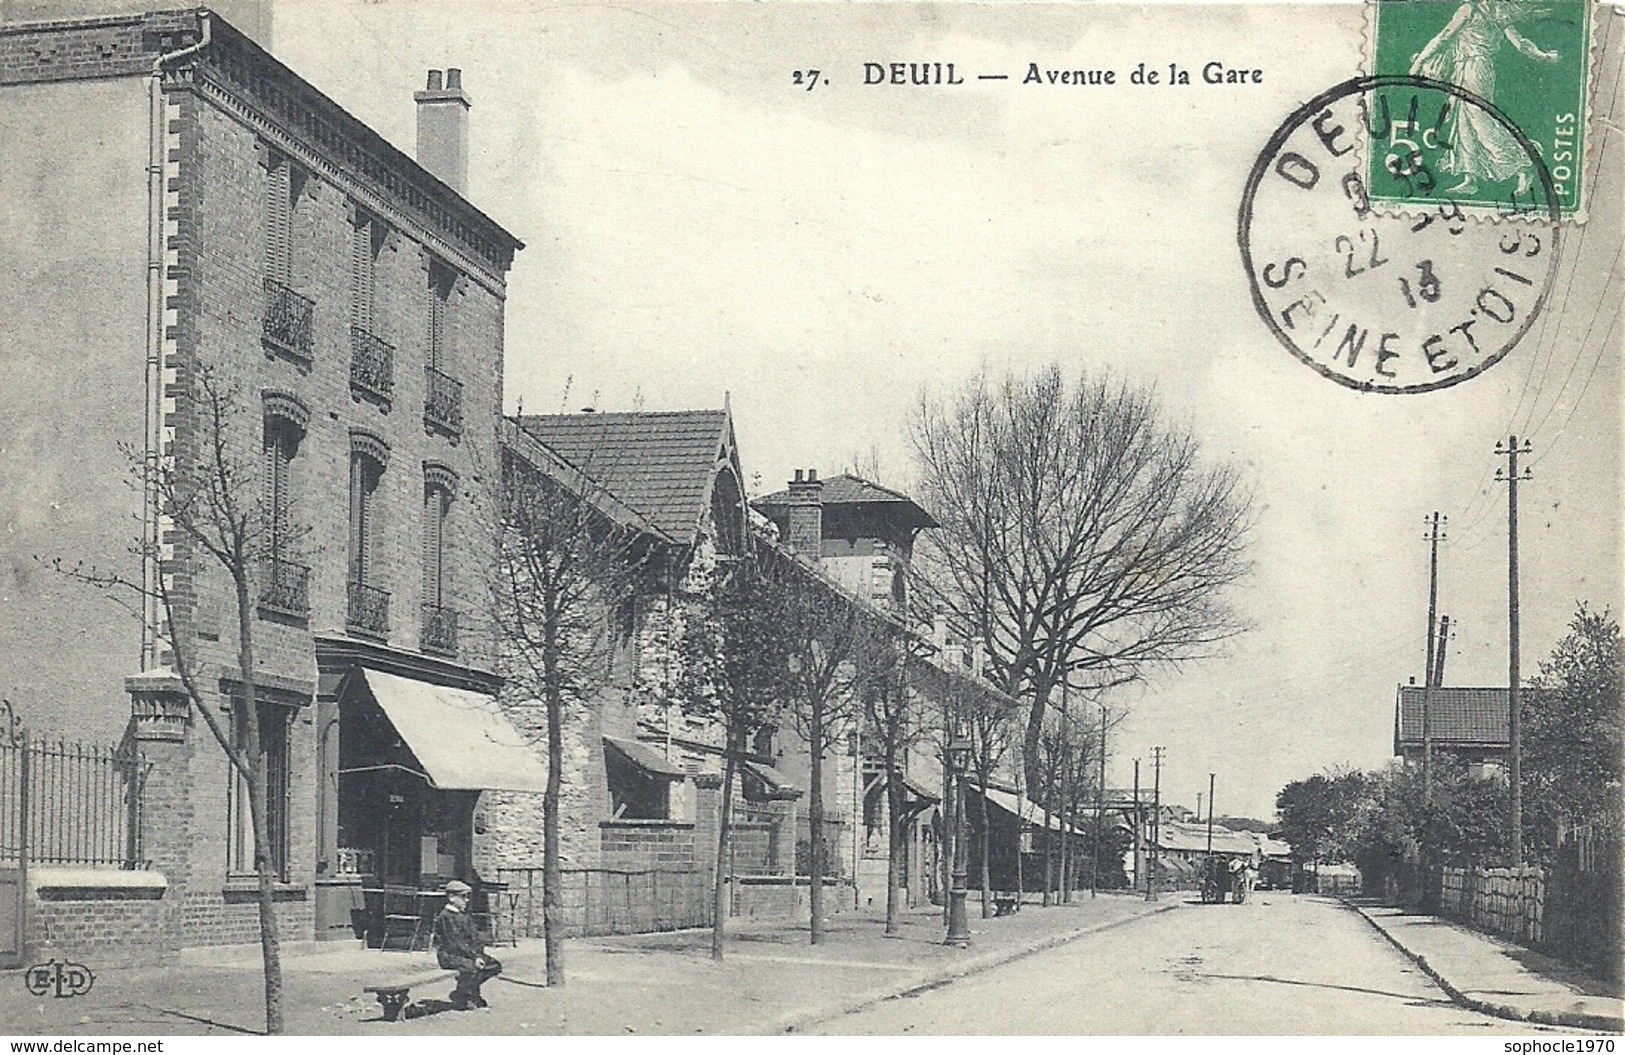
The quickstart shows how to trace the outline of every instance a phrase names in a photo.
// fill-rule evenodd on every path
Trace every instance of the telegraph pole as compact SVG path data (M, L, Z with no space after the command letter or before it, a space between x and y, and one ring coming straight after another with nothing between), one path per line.
M1446 665L1446 647L1449 636L1451 623L1450 616L1444 615L1440 617L1434 672L1433 676L1435 685L1442 686L1444 672Z
M1422 775L1424 807L1432 806L1432 760L1431 713L1436 682L1434 677L1435 663L1435 649L1434 638L1436 623L1438 564L1438 545L1445 537L1441 531L1441 522L1449 519L1436 511L1431 514L1429 532L1424 537L1430 548L1427 626L1425 634L1426 654L1422 715L1423 763Z
M1208 796L1207 836L1206 852L1210 857L1212 853L1213 825L1213 810L1215 779L1215 774L1210 772L1210 778Z
M1155 883L1159 853L1160 833L1160 773L1164 748L1160 746L1152 748L1154 773L1153 810L1147 879L1146 901L1156 901Z
M1102 704L1101 711L1101 734L1093 846L1093 865L1091 877L1091 897L1097 896L1100 864L1100 842L1103 836L1103 819L1107 741L1107 710Z
M1135 882L1137 886L1141 878L1141 873L1144 869L1142 837L1142 819L1140 803L1140 759L1135 757L1133 771L1133 814Z
M1527 468L1519 475L1518 455L1531 453L1532 447L1527 439L1520 442L1514 434L1504 444L1497 442L1494 453L1509 459L1505 470L1497 469L1497 479L1508 484L1508 518L1509 734L1510 776L1512 791L1510 849L1513 867L1520 867L1523 862L1522 830L1521 697L1519 662L1519 598L1518 575L1517 482L1533 478Z

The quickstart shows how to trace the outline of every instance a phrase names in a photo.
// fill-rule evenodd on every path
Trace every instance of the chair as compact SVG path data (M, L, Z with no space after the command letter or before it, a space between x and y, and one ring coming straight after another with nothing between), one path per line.
M408 951L417 949L423 930L424 921L418 898L418 893L414 888L386 886L384 893L384 905L383 926L379 946L380 951L389 949L391 940L405 939L404 949Z

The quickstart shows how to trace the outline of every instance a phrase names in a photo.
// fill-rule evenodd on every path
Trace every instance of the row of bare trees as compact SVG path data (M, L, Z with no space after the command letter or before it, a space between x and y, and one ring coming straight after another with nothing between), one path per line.
M946 398L923 395L911 422L919 497L943 526L925 536L920 562L941 588L937 598L979 643L999 694L969 694L961 716L972 742L974 780L984 792L1013 761L1028 788L1069 814L1091 754L1051 717L1056 690L1069 678L1091 696L1144 676L1148 668L1206 656L1243 627L1226 594L1244 573L1251 498L1234 469L1205 464L1191 435L1164 423L1154 394L1111 379L1069 381L1055 367L1035 374L977 378ZM909 673L923 649L908 629L847 596L803 561L765 544L715 567L704 603L684 616L681 699L722 729L724 767L713 954L723 951L723 868L730 835L727 808L746 746L758 730L793 722L811 757L812 941L823 937L823 760L829 749L858 726L880 750L890 809L887 930L897 928L896 882L907 843L903 773L908 750L929 732L953 728L925 712ZM228 723L212 707L163 546L178 541L195 556L195 574L225 574L236 602L236 675L243 701L256 700L255 600L261 576L297 544L288 506L269 502L257 440L242 424L260 418L205 368L177 396L197 424L166 453L130 452L136 480L166 518L165 532L143 532L140 556L162 570L141 580L102 568L63 568L67 575L161 609L160 635L182 685L246 788L255 842L268 1032L282 1031L281 976L266 818L267 771L255 706L234 707ZM563 983L559 806L564 726L598 686L615 612L652 578L674 572L633 516L614 516L614 503L582 468L561 464L541 472L508 461L503 476L493 608L508 676L546 705L549 767L544 806L544 927L550 984Z

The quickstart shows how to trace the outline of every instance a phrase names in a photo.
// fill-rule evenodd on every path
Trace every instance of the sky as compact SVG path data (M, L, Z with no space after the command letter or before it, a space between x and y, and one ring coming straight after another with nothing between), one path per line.
M1248 170L1274 129L1303 101L1359 72L1365 27L1358 5L1141 7L885 3L520 3L513 0L274 0L274 51L285 63L410 154L415 131L412 97L430 68L460 67L472 101L469 198L527 243L509 274L505 382L508 410L732 408L751 493L776 491L797 467L831 474L861 462L906 491L914 470L906 423L922 391L944 391L974 375L1060 364L1069 372L1111 373L1157 388L1167 419L1197 435L1207 458L1241 465L1258 494L1251 574L1232 599L1251 627L1219 657L1159 671L1107 701L1127 714L1112 736L1108 783L1127 786L1137 757L1149 784L1151 746L1164 746L1163 797L1193 807L1215 773L1218 813L1269 818L1282 785L1335 766L1380 767L1391 758L1395 687L1424 666L1428 556L1423 519L1436 510L1450 518L1440 555L1439 610L1452 618L1447 683L1507 684L1506 492L1494 479L1496 440L1528 436L1533 479L1520 488L1522 670L1532 674L1581 601L1617 612L1624 606L1621 517L1620 143L1593 117L1594 203L1586 223L1571 227L1549 306L1519 346L1486 373L1443 391L1403 396L1356 393L1315 374L1279 345L1253 309L1235 237L1237 211ZM964 85L864 85L865 63L953 63ZM1115 70L1115 85L1021 84L1028 68ZM1261 84L1202 85L1198 71L1208 62L1262 71ZM1128 75L1138 66L1191 70L1192 86L1134 86ZM1615 112L1618 35L1597 62L1607 89L1592 108ZM810 92L791 72L821 70Z

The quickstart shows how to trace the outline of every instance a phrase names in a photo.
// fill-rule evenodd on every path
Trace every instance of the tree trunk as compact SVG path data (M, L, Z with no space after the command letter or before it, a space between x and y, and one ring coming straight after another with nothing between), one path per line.
M982 918L986 919L992 917L990 854L991 841L990 834L990 817L987 800L988 773L979 767L978 774L980 831L979 836L980 862L979 876L981 887L981 906Z
M810 848L809 863L810 944L819 944L824 937L822 880L825 868L822 834L824 815L822 770L823 754L823 700L818 694L812 699L810 720L811 762L809 805Z
M544 838L543 922L546 983L549 987L564 986L562 898L562 867L560 849L560 807L563 754L563 702L557 672L558 656L554 654L543 658L548 668L546 695L548 750L548 770L544 798L543 834Z
M1063 770L1062 774L1060 820L1061 834L1060 859L1060 903L1070 903L1073 879L1075 850L1072 835L1072 790L1069 773Z
M903 818L906 801L906 790L896 767L896 747L889 737L884 754L887 785L888 824L888 855L885 935L896 936L900 927L900 906L898 892L902 874L903 861L908 850L907 832Z
M730 731L728 748L724 754L724 778L718 810L718 830L717 853L714 870L711 954L713 960L721 962L724 958L725 923L727 916L726 887L731 833L730 829L731 797L735 776L735 750L731 742L734 738Z
M234 573L239 632L238 673L244 696L242 717L246 734L243 748L248 766L244 776L248 792L258 890L258 910L264 981L266 1033L280 1036L285 1030L282 1009L282 977L279 936L274 907L274 876L269 851L270 840L266 812L266 773L261 754L253 655L252 634L255 617L246 576Z
M1051 826L1051 796L1046 793L1044 811L1044 846L1043 861L1044 871L1043 882L1042 905L1046 907L1052 905L1053 865L1053 832Z
M1026 782L1029 788L1036 789L1044 786L1042 769L1041 744L1044 717L1047 710L1048 687L1040 686L1034 697L1029 712L1023 740L1022 756L1025 768ZM1017 695L1007 686L1006 691L1013 696Z

